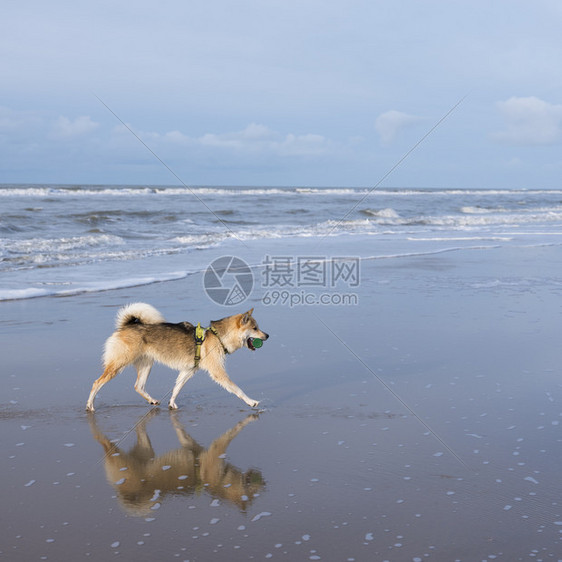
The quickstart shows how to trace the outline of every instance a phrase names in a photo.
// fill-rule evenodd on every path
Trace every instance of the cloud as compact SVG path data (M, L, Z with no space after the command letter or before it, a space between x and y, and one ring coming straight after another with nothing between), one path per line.
M380 136L382 144L389 144L393 142L401 131L406 128L419 122L421 118L416 116L407 114L396 110L390 110L378 116L375 122L375 129Z
M31 133L33 135L37 134L37 130L43 126L43 120L37 112L29 111L20 111L4 106L0 106L0 136L5 136L11 139Z
M279 135L267 127L259 124L251 123L242 131L218 134L208 133L198 139L199 143L205 146L209 146L223 148L229 148L238 150L243 149L262 149L273 145L279 141Z
M335 154L335 143L323 135L311 133L300 134L290 133L281 133L262 124L250 123L244 129L232 132L214 133L206 133L197 137L187 135L177 130L166 132L137 131L131 125L131 130L156 154L165 159L176 159L197 158L201 161L218 156L229 161L233 159L239 162L246 162L248 158L255 162L264 161L271 162L272 159L297 158L316 158ZM126 127L120 123L112 129L109 142L114 154L132 155L141 150L140 144ZM339 154L343 147L338 146Z
M72 120L64 116L60 116L53 126L53 136L57 138L62 138L64 139L73 138L89 134L99 127L99 123L94 122L89 116L80 116Z
M291 133L284 135L261 124L251 123L244 129L237 132L218 134L207 133L198 139L199 144L207 147L226 148L238 151L249 152L269 153L281 156L311 156L324 154L330 150L330 143L324 136L316 134L305 134L299 135Z
M512 97L505 101L498 102L497 106L505 121L505 130L490 135L493 139L501 143L521 145L547 145L559 142L562 137L562 104L551 104L536 97Z
M308 156L321 155L329 151L329 146L330 144L324 136L316 134L308 134L300 135L288 134L283 141L278 147L278 151L280 155L289 156Z
M165 140L171 143L180 144L187 144L191 142L191 138L179 131L175 130L168 132L163 136Z

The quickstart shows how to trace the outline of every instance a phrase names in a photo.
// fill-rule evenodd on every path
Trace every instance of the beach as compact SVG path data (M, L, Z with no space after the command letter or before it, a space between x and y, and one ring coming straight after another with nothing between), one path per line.
M357 295L357 303L344 305L264 304L264 287L236 307L219 306L204 295L201 273L139 286L0 302L3 397L1 412L5 449L2 471L4 502L0 557L6 560L266 560L388 561L562 560L562 511L559 473L562 411L559 332L562 260L558 246L551 244L493 244L476 248L472 244L438 252L381 259L361 259L361 283L345 289ZM261 401L257 412L198 372L178 396L179 411L168 412L165 402L177 373L155 365L146 389L164 401L160 407L150 407L133 391L134 371L129 368L103 388L97 398L95 415L83 411L92 382L101 374L101 351L119 306L138 301L153 303L169 321L203 323L254 307L254 316L271 338L254 352L244 349L227 358L227 372L247 394ZM358 255L356 242L350 237L328 243L329 255ZM314 246L289 241L285 254L312 254Z
M561 52L562 2L262 2L88 2L11 0L2 3L0 133L0 426L4 450L1 466L0 562L562 562L562 91Z

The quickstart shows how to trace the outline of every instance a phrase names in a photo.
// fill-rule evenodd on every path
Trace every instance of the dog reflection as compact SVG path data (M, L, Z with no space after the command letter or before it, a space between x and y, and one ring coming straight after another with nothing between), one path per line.
M224 500L233 504L243 511L249 507L257 494L266 486L260 472L252 469L244 472L224 460L226 451L230 443L246 425L259 418L253 413L219 437L206 450L188 435L175 415L171 415L172 423L175 429L181 447L156 457L146 430L148 419L153 416L145 416L136 426L136 444L127 452L121 449L100 431L94 416L90 416L90 425L94 438L103 446L105 453L104 463L107 478L116 491L119 502L128 513L138 516L145 516L158 507L165 495L194 495L206 490L214 499Z

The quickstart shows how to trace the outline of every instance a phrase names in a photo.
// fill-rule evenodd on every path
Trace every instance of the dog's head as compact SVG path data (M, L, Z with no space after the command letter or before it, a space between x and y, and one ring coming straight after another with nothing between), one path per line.
M245 313L238 315L238 325L240 332L240 336L242 340L242 345L253 351L256 349L253 344L254 338L259 338L265 341L269 338L268 334L259 329L258 324L253 315L253 308Z

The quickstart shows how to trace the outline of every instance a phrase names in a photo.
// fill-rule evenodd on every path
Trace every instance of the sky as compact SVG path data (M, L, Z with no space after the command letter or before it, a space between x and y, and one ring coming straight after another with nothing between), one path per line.
M0 40L0 183L359 187L528 188L562 188L562 3L556 0L521 1L397 0L198 0L122 1L3 0Z

